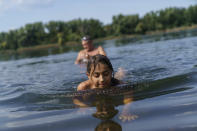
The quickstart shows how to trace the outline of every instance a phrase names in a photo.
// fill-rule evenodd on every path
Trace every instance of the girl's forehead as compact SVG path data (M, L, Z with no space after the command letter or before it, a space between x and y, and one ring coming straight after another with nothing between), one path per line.
M108 70L111 70L107 64L102 63L98 63L95 67L94 72L100 72Z

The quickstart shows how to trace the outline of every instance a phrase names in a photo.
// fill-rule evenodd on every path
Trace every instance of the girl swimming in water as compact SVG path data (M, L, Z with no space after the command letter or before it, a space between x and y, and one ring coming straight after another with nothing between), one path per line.
M98 54L99 55L92 56L88 62L87 67L87 71L86 73L88 77L88 80L80 83L77 88L78 91L90 89L104 89L112 87L117 85L121 83L120 79L122 79L123 78L125 73L123 69L119 69L119 71L115 74L116 78L114 78L114 71L112 65L110 61L106 56ZM128 105L124 106L124 107L123 111L120 116L120 119L124 121L129 120L133 120L137 118L137 116L132 114L128 113L128 110L130 105L133 100L131 96L132 96L132 91L131 91L124 95L123 103ZM89 107L85 104L88 97L87 96L83 96L85 97L82 97L82 100L77 98L73 99L73 102L81 107ZM94 115L99 115L99 114L103 115L103 111L102 113L100 110ZM104 111L104 114L106 114L106 111Z
M112 65L110 61L106 56L98 54L99 55L92 56L88 62L87 67L87 71L86 73L88 77L88 80L83 82L78 85L77 89L78 91L81 90L91 89L100 88L108 88L116 85L120 83L120 81L118 79L114 78L114 71ZM120 73L118 74L122 74L124 73ZM116 76L118 76L117 74Z

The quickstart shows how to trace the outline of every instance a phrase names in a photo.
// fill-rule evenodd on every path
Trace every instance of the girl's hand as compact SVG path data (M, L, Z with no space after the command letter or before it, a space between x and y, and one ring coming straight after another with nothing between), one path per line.
M117 69L119 70L116 72L114 77L119 80L122 80L126 75L126 71L122 68L121 67Z

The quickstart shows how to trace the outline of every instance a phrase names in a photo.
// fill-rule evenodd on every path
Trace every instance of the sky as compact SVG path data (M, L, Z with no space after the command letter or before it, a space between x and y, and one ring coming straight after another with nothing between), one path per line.
M79 18L84 19L89 19L91 18L100 20L104 24L110 24L112 21L112 17L121 13L121 14L125 15L138 14L141 16L148 12L153 11L164 9L170 7L186 7L197 4L197 0L0 0L0 32L7 32L13 29L17 29L27 24L37 22L41 22L46 23L50 21L57 21L59 20L64 21L68 21Z

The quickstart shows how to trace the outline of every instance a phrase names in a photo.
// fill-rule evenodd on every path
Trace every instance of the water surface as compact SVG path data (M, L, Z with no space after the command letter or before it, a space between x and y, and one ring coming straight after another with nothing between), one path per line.
M53 131L73 130L77 131L86 130L101 130L106 127L113 129L126 130L151 130L197 130L197 124L196 112L197 102L197 79L197 37L195 35L185 38L162 39L155 41L143 38L144 42L134 41L123 42L114 40L105 41L104 47L116 71L121 66L127 71L127 77L123 80L129 83L127 86L132 93L127 97L132 99L128 105L128 112L130 115L137 116L135 120L123 121L120 118L125 107L122 101L125 94L116 94L109 96L111 101L105 100L106 96L97 99L97 96L92 96L96 99L88 99L86 108L81 108L73 103L73 98L66 94L72 94L76 90L76 86L82 81L87 79L84 70L73 64L78 52L68 52L60 54L53 54L46 56L3 61L0 62L0 130L7 131L16 131L35 130L40 131L44 130ZM102 120L102 117L95 117L94 115L97 111L98 105L107 109L109 114L113 116L110 120ZM133 88L132 83L139 83Z

